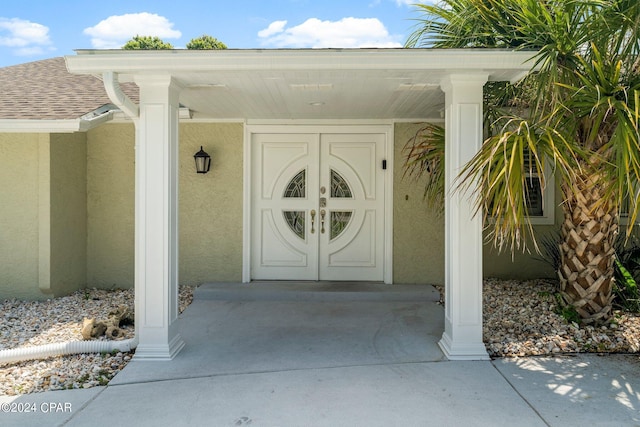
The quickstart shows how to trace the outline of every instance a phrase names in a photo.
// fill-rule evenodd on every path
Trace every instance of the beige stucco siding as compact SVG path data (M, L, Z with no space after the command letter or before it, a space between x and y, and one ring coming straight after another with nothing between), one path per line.
M423 181L403 177L403 166L406 156L403 148L407 142L420 128L421 124L411 123L396 123L395 128L394 219L394 283L427 283L444 284L444 216L429 208L423 198ZM529 253L517 253L512 257L510 252L499 253L491 244L486 244L483 249L483 273L485 277L525 279L548 277L555 277L555 273L549 265L538 260L539 256ZM556 226L535 226L536 233L552 233ZM556 209L556 225L561 219L561 212ZM560 204L560 197L556 191L556 206Z
M485 277L525 280L535 278L557 278L557 272L547 263L542 261L543 255L536 253L534 244L528 239L527 248L523 251L522 249L512 254L510 251L498 251L493 245L487 244L484 248L483 270ZM563 220L563 215L562 211L559 207L562 199L560 191L556 190L555 215L555 225L537 225L533 227L536 233L536 240L542 252L544 253L544 244L545 236L549 235L554 238L558 238L558 231Z
M0 134L0 263L0 297L35 299L64 294L86 285L106 288L134 286L134 219L135 131L132 123L107 123L85 133L52 135L46 134ZM180 284L196 284L209 281L240 281L242 272L243 165L243 123L205 123L189 122L180 124L180 194L179 205L180 227L179 266ZM422 182L403 177L404 145L421 124L397 123L394 129L395 138L393 244L394 283L444 283L444 217L436 211L430 210L422 197ZM512 277L517 278L554 277L552 269L529 254L498 254L489 246L484 247L484 274L488 277ZM211 173L195 174L193 155L202 146L213 157ZM554 226L536 226L538 232L550 232Z
M114 124L110 123L88 131L87 137L87 285L91 287L112 287L127 288L133 286L134 276L134 158L135 132L133 123Z
M241 281L242 261L242 211L243 125L239 123L190 123L180 124L180 224L179 271L180 283L196 284L208 281ZM87 282L90 286L109 287L129 287L133 285L134 256L134 129L132 124L107 124L88 132L88 262ZM442 214L428 208L422 196L422 183L403 176L404 144L422 125L411 123L397 123L395 127L394 202L394 283L444 283L444 218ZM527 256L517 255L513 263L509 254L498 255L489 246L485 246L485 275L493 277L546 277L554 274L546 265ZM208 174L195 174L193 156L201 144L212 157L212 169Z
M500 251L489 243L484 246L483 268L484 276L494 278L524 280L539 278L557 278L557 272L546 262L541 259L545 256L536 252L534 243L528 238L526 248L518 250L512 254L509 250ZM560 226L563 220L563 212L561 208L562 200L562 194L556 182L554 208L554 223L547 225L534 225L537 244L543 254L545 237L557 240ZM488 243L490 238L486 231L485 237Z
M533 247L530 247L530 252L526 252L518 251L512 255L510 251L504 251L501 253L491 245L484 245L483 269L484 277L508 279L526 280L536 278L557 278L556 272L546 263L540 260L542 256L535 253Z
M49 230L50 234L49 249L49 266L50 270L48 283L39 282L41 290L54 296L64 295L86 286L86 277L87 213L86 204L87 165L86 134L82 133L54 134L50 136L49 149L50 172L49 189ZM46 219L42 216L41 221Z
M0 134L0 298L17 298L34 299L43 297L38 288L39 241L38 236L38 182L39 178L38 161L39 134Z
M40 299L67 294L84 286L86 282L86 153L85 134L0 134L0 235L0 298Z
M444 218L442 214L428 207L423 198L423 191L424 179L417 181L413 178L403 177L406 154L403 149L408 140L421 128L422 124L410 123L396 123L394 130L395 139L394 168L394 215L393 219L394 239L394 255L393 259L394 283L427 283L436 284L444 282Z
M208 281L229 281L241 279L242 263L242 169L243 125L239 123L181 123L179 138L180 149L179 200L179 280L181 284L197 284ZM87 281L89 286L106 287L132 287L134 280L134 221L135 133L133 123L111 123L89 131L88 140L88 264ZM207 174L196 174L193 156L202 146L212 157L211 171Z
M196 284L208 281L240 281L242 270L243 164L243 123L185 123L180 126L179 222L180 220L179 275L181 284ZM193 156L201 147L212 157L211 170L208 174L196 174Z

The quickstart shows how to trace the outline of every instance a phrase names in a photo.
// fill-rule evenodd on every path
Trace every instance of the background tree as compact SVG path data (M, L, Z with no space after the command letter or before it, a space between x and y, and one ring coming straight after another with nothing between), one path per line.
M169 43L164 41L157 37L153 36L142 36L136 35L124 45L123 45L122 49L127 50L164 50L173 49L173 46Z
M222 42L211 36L207 35L203 35L196 38L191 39L189 43L186 46L187 49L198 50L216 50L227 49L227 46Z
M605 321L611 314L616 239L620 210L624 205L629 214L627 237L638 218L640 190L640 41L640 2L633 0L444 0L433 5L417 5L422 16L416 29L407 42L407 47L468 48L502 48L532 51L532 68L528 77L517 85L488 84L485 89L485 124L489 134L477 155L468 163L461 175L462 186L477 182L477 208L486 218L495 246L513 249L524 248L528 239L535 239L527 211L527 175L532 172L543 178L547 167L554 168L563 196L564 219L561 230L559 279L563 301L577 311L586 324ZM439 136L428 129L409 146L408 169L414 173L425 173L443 145L434 142Z

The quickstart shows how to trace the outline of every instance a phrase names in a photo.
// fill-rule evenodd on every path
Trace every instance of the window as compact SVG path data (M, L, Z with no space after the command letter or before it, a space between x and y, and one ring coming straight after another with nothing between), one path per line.
M526 183L528 215L529 214L532 225L553 225L555 221L555 182L553 174L550 167L547 167L544 182L547 184L543 190L540 177L537 173L527 173ZM535 168L529 166L533 160L532 160L529 150L525 150L525 167L532 172Z
M543 216L544 212L544 205L542 196L542 192L540 180L538 177L528 177L526 182L527 198L527 210L529 215L534 217L538 217Z

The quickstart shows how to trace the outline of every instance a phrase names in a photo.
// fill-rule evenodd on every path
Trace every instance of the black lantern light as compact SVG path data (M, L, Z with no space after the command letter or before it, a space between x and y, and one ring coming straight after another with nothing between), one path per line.
M204 151L202 145L200 149L194 156L197 173L206 174L210 169L211 162L211 158L209 154Z

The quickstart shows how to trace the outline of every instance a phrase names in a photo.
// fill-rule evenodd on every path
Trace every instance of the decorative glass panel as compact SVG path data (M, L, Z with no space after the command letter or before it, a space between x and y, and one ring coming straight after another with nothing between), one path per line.
M291 230L299 237L304 240L305 238L305 211L283 211L284 218Z
M330 195L334 198L352 198L352 193L350 188L347 182L342 176L332 169L331 172L331 191Z
M347 227L351 219L352 215L352 211L332 211L330 217L330 239L332 240L339 236Z
M306 194L306 170L302 170L291 179L287 185L284 192L284 198L305 198Z

